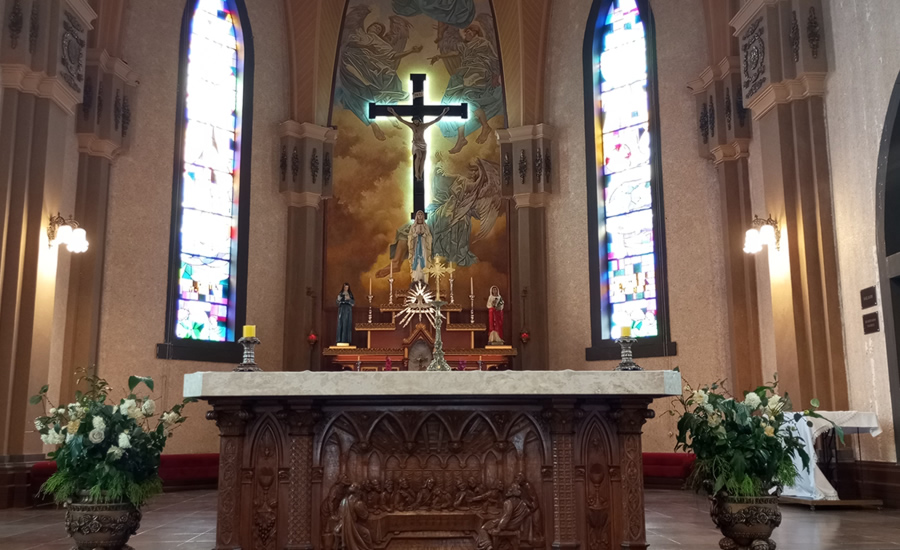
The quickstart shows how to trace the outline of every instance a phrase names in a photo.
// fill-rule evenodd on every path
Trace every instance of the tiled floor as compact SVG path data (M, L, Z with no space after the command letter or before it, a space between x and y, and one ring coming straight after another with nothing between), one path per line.
M805 508L786 506L782 508L784 520L774 537L781 550L900 550L900 510L823 510L812 512ZM216 491L192 491L165 494L155 499L145 508L140 532L129 541L135 550L211 550L214 546ZM705 498L687 492L667 491L647 491L647 517L648 541L652 550L717 550L720 537L709 519ZM69 550L72 546L65 534L62 509L44 508L28 510L0 510L0 550Z

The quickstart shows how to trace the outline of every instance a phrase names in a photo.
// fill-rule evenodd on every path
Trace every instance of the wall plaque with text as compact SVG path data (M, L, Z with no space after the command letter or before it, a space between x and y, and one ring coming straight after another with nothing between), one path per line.
M860 292L861 300L861 305L862 309L866 309L877 305L877 297L875 285L861 290Z
M863 315L864 334L870 334L875 333L880 331L879 317L877 312L867 314Z

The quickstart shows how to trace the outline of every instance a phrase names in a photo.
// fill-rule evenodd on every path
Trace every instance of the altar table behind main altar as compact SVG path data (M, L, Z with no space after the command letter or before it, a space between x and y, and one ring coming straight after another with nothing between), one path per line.
M653 414L647 407L653 398L681 393L678 372L523 371L471 372L201 372L185 375L184 396L207 399L214 408L207 416L216 422L221 434L216 549L414 550L459 548L505 550L548 548L646 549L640 427Z

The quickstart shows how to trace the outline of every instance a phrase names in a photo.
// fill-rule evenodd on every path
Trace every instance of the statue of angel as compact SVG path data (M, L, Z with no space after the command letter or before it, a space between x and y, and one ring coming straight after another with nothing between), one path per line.
M488 120L503 113L502 75L498 56L493 17L487 13L480 13L471 24L460 30L443 23L438 23L436 43L440 53L430 58L431 65L441 60L451 76L442 100L444 104L468 103L474 115L463 121L444 121L439 126L443 136L447 138L457 137L457 142L449 152L453 154L460 152L467 143L466 137L480 128L481 132L475 141L480 144L485 142L493 132Z
M365 124L371 126L376 139L383 141L387 138L377 123L368 117L368 106L370 102L394 104L407 100L408 96L397 74L400 61L409 54L422 52L422 45L417 45L405 50L409 37L411 25L404 17L394 16L389 17L389 30L380 22L374 22L365 27L365 20L372 10L366 5L358 5L348 9L342 38L338 72L339 81L336 95L343 107L352 112Z

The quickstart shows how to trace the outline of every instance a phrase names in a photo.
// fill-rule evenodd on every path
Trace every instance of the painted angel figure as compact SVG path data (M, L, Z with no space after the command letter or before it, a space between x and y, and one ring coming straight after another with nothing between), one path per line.
M368 106L370 102L396 104L409 98L397 74L400 61L409 54L422 52L422 45L416 45L406 50L411 24L405 19L396 15L389 17L390 28L386 29L382 22L374 22L365 27L365 20L371 11L368 5L357 5L348 10L344 27L338 71L339 83L336 95L344 108L352 112L365 124L371 126L376 139L383 141L387 138L377 123L368 117Z
M428 128L442 119L448 112L450 108L445 108L442 113L435 119L427 123L423 122L422 118L418 117L413 117L411 122L407 121L400 117L392 107L388 107L388 111L396 120L410 128L413 134L412 143L412 150L414 173L415 179L420 180L424 180L424 171L425 157L427 153L427 145L425 139L425 133Z
M468 26L460 30L443 23L438 23L436 43L441 54L429 58L432 65L441 59L451 76L442 100L444 104L468 103L474 115L463 122L443 122L439 126L444 137L449 138L456 136L457 141L450 154L459 153L467 143L466 136L481 128L476 143L485 143L493 131L488 121L503 112L502 74L496 48L493 17L483 12Z

